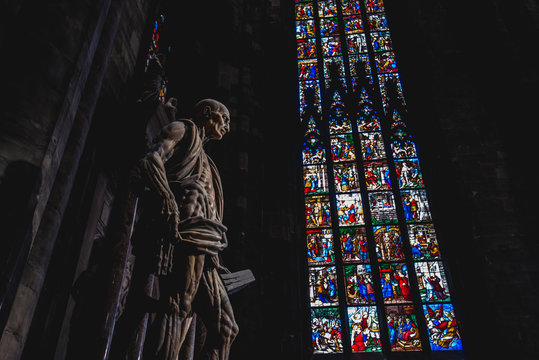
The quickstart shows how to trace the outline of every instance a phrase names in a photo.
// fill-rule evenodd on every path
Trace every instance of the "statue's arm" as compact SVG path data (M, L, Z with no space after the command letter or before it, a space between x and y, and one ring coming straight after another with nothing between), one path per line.
M175 239L179 239L178 225L179 221L179 212L175 197L170 188L167 178L164 164L174 153L177 144L184 138L185 132L185 125L181 122L173 122L165 127L161 133L158 141L154 147L140 162L140 168L143 175L148 184L162 199L162 205L161 212L169 226L171 233Z

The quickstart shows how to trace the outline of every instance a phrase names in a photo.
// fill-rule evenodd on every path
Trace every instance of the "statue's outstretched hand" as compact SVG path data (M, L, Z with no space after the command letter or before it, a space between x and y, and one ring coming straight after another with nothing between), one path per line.
M173 240L179 241L181 237L180 236L178 227L180 220L179 212L177 204L174 198L167 198L163 199L162 207L161 209L161 213L164 217L167 224L169 228L169 233Z

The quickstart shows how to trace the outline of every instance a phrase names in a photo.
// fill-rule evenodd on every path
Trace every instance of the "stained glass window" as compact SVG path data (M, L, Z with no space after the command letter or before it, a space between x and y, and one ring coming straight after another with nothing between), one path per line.
M338 353L349 359L355 353L384 353L389 359L392 353L462 350L462 343L449 280L429 204L416 144L406 125L408 114L400 77L398 60L392 43L390 23L382 0L295 0L299 98L299 113L304 135L302 152L305 216L305 238L309 301L313 354Z

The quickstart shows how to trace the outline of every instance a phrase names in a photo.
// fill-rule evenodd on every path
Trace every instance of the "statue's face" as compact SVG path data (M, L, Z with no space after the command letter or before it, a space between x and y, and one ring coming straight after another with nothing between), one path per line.
M230 116L229 111L224 107L222 107L217 110L213 111L213 109L209 118L205 124L205 128L206 136L210 138L210 139L219 140L228 132L230 131Z

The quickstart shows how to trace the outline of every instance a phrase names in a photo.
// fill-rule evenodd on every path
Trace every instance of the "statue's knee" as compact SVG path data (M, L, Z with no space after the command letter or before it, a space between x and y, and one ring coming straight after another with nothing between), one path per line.
M230 339L233 340L235 339L239 332L239 327L235 321L233 321L230 329L231 335L230 334Z

